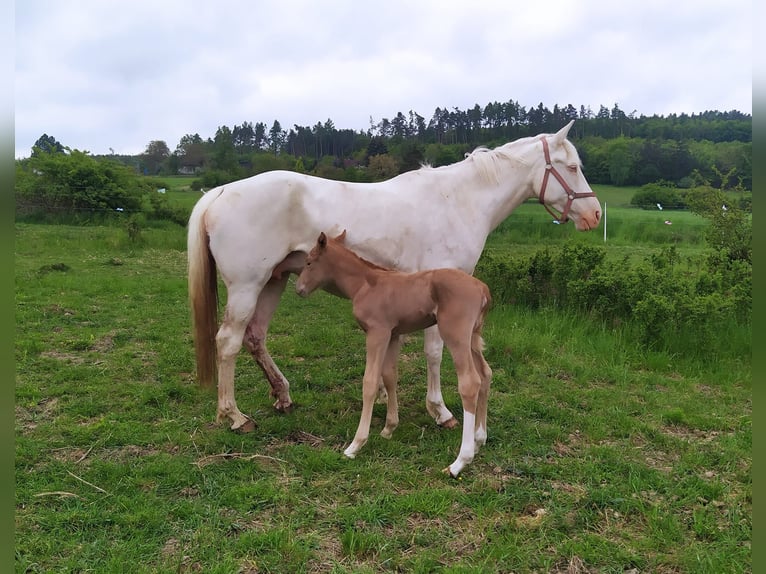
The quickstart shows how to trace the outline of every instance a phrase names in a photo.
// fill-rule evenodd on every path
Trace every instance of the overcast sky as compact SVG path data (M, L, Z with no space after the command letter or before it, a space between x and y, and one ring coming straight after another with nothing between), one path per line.
M15 157L28 157L34 143L44 132L68 147L96 153L139 154L151 140L164 140L173 151L183 135L197 133L205 139L214 137L217 127L278 120L283 129L332 120L338 129L366 130L370 124L411 110L430 120L436 107L464 109L512 100L525 107L583 105L597 112L601 105L640 115L698 113L708 110L752 112L752 2L743 0L382 0L177 0L68 0L24 0L15 3Z

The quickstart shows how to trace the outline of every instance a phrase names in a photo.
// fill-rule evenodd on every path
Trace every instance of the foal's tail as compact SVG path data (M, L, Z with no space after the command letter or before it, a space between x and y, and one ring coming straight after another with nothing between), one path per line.
M483 380L487 381L491 378L492 372L483 355L483 351L485 347L485 343L482 336L482 332L485 318L491 306L492 302L491 295L488 287L482 283L483 298L480 313L474 325L471 342L471 349L475 363L480 370L480 374Z
M208 387L215 383L217 367L215 339L218 327L217 267L209 247L209 237L205 226L204 217L207 207L214 198L206 195L195 205L188 223L187 249L188 265L188 288L192 322L192 331L195 349L197 378L200 385ZM213 193L209 190L208 195Z

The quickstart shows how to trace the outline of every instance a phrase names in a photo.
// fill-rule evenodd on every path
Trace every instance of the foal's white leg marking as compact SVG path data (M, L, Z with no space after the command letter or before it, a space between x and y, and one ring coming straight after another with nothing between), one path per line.
M465 411L464 415L462 435L462 441L459 453L457 458L447 469L449 473L453 478L458 476L464 467L473 461L475 453L475 414Z
M377 392L382 370L382 366L391 336L389 331L379 331L368 331L366 345L367 358L363 381L363 402L361 418L353 442L344 450L344 455L353 459L367 441L369 434L373 405Z
M453 429L458 423L452 414L447 408L443 400L440 383L440 367L444 344L438 330L438 326L435 325L424 330L424 350L427 362L427 386L426 407L427 411L435 420L438 425Z

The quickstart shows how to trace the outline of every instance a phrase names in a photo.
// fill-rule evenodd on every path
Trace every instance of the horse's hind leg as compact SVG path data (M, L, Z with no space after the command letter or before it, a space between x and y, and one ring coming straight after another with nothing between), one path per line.
M398 362L399 354L402 342L400 336L392 336L384 359L382 375L384 387L387 393L387 406L386 423L380 434L385 438L390 438L393 432L399 423L397 391L398 375Z
M424 330L424 347L427 363L427 385L426 408L428 412L435 420L438 425L447 428L455 428L459 424L457 420L447 408L442 395L440 383L440 368L444 343L439 332L438 327L435 325Z
M272 278L268 282L259 295L253 316L246 328L244 339L245 345L265 375L271 387L271 396L275 398L274 408L281 412L289 412L293 405L289 393L289 383L285 377L274 362L267 349L265 343L269 324L287 283L288 276L286 272L280 279Z
M220 422L227 417L231 421L232 430L247 432L254 430L255 424L250 418L241 413L236 404L234 389L234 375L237 356L242 346L245 329L255 309L255 298L252 289L246 289L238 292L229 290L227 303L223 321L216 335L216 340L218 359L218 400L216 421Z

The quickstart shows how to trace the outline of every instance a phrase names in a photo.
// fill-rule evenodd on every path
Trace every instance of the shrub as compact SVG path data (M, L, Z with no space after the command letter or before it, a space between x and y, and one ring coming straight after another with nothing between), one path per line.
M637 262L625 258L620 261L606 260L603 248L574 244L553 251L547 247L529 256L503 260L485 253L475 271L490 287L495 301L527 306L532 308L551 307L591 317L611 327L627 325L645 347L686 353L715 355L710 350L738 344L732 333L742 334L750 324L752 272L750 264L741 260L732 261L721 250L703 259L683 260L674 246L663 249Z
M708 229L706 237L708 244L731 261L740 260L752 264L752 218L750 212L740 207L741 203L739 196L709 187L700 187L691 192L688 198L690 209L708 220L711 224ZM718 262L717 257L712 263ZM745 206L750 207L750 203Z
M684 209L686 206L682 194L675 188L666 184L652 183L643 186L635 193L631 199L631 205L647 209L657 209L657 204L659 204L665 209Z
M116 219L123 220L125 214L142 214L142 220L168 220L185 227L189 210L171 206L165 195L157 193L157 189L169 187L163 181L153 178L141 178L129 167L112 160L92 157L86 153L75 150L68 153L39 152L27 160L19 160L16 164L15 196L16 202L16 217L24 220L69 223L114 223Z
M17 211L26 214L42 211L50 212L87 210L107 212L140 210L142 196L150 188L135 175L130 168L112 160L96 159L83 152L74 150L67 154L41 152L28 159L17 162L15 192Z

